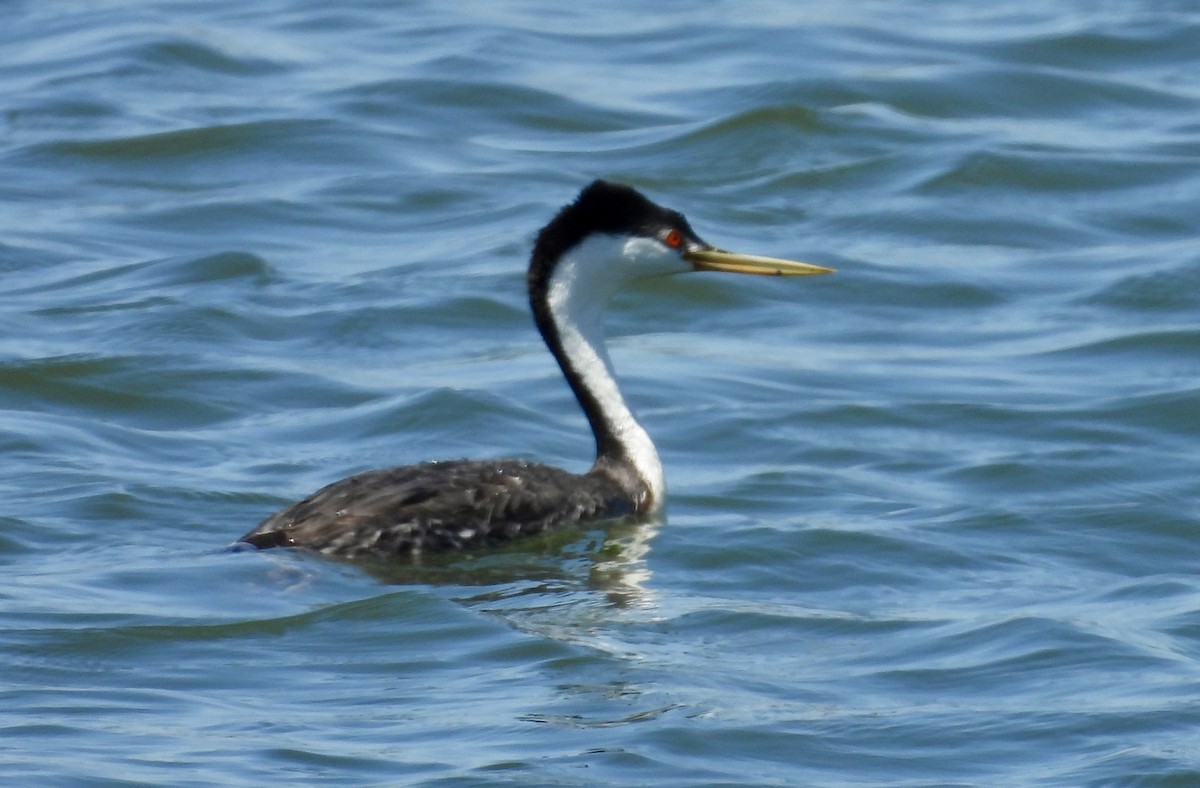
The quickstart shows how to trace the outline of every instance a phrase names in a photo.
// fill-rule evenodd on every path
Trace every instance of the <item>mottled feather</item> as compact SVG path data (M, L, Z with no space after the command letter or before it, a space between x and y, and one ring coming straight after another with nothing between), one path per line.
M626 491L603 470L578 475L550 466L513 460L481 461L440 461L371 471L343 479L268 518L240 540L260 548L294 546L348 558L372 555L408 555L498 544L520 537L540 534L557 525L610 519L636 513Z

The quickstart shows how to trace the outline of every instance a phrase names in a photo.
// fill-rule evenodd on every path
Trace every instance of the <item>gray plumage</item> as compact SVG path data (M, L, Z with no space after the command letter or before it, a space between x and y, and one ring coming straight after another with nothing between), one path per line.
M515 460L479 461L462 460L435 462L370 471L338 481L270 517L240 540L259 548L300 547L346 558L411 555L490 545L539 534L559 525L609 519L637 513L628 491L603 469L578 476L554 467Z

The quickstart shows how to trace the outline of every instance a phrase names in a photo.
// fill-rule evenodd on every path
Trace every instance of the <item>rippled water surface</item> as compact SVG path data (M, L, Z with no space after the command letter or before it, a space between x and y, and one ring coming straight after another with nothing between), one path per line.
M1200 155L1200 14L1192 2L798 3L274 3L7 3L0 38L0 493L0 775L6 784L843 785L1200 785ZM225 547L270 512L332 480L365 469L437 457L514 455L585 469L591 445L585 423L531 326L522 288L525 261L535 230L594 176L627 181L687 215L703 237L724 247L836 265L836 276L786 281L704 275L649 284L617 299L609 323L614 363L664 458L672 494L664 523L582 531L486 554L367 569L284 552L228 552Z

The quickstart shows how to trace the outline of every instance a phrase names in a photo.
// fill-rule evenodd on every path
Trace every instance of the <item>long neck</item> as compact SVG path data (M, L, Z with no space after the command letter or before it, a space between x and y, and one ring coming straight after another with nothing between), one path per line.
M638 498L638 509L656 510L663 501L665 489L663 469L656 450L647 432L638 422L622 396L604 343L603 312L615 286L614 277L603 275L603 258L611 259L611 248L605 249L606 244L586 241L557 262L542 291L531 289L535 319L587 418L596 440L596 470L606 471L623 483Z

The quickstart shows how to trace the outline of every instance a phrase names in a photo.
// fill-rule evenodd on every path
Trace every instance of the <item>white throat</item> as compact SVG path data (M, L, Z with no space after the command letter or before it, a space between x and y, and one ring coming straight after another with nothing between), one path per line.
M638 475L650 490L655 506L661 506L666 491L663 468L655 446L626 403L619 388L604 342L603 311L611 297L619 287L633 280L688 270L678 257L651 239L598 235L589 237L568 252L555 267L548 286L548 307L558 331L564 353L599 407L601 419L618 442Z

